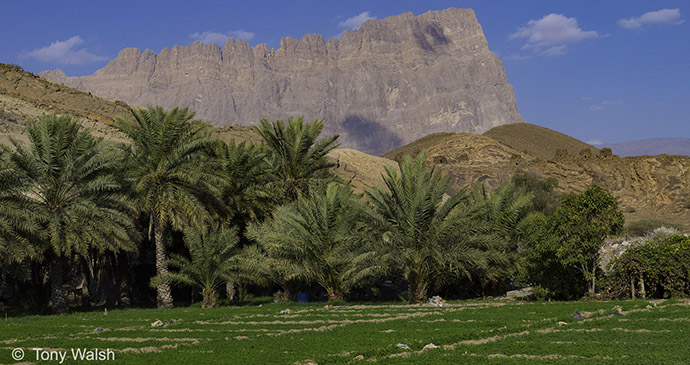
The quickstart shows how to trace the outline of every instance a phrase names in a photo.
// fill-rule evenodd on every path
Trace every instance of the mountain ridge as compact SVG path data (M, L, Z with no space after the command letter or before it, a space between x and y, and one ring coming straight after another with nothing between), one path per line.
M223 47L197 42L190 45L165 48L158 54L150 50L124 49L103 68L88 76L68 77L61 71L42 72L42 76L75 88L137 106L154 105L191 107L202 118L216 124L254 125L262 118L275 120L297 115L324 120L324 133L340 135L344 146L375 154L379 154L434 132L466 132L481 133L498 125L523 121L500 59L490 50L482 29L472 9L451 9L432 11L417 16L408 13L367 21L358 30L344 31L340 38L326 41L319 34L308 34L300 39L284 37L277 51L262 43L253 48L246 42L229 38Z
M438 133L429 135L386 155L394 159L401 150L412 154L426 148L428 160L451 177L451 191L466 185L481 182L491 190L508 181L515 172L528 171L543 177L552 177L558 180L560 192L580 192L593 182L611 191L616 198L628 221L655 218L681 224L687 229L690 216L690 157L665 155L620 158L605 149L583 148L584 143L561 133L525 122L498 127L481 135L472 134ZM46 81L12 66L0 64L0 142L6 144L9 137L25 142L24 125L29 120L56 111L82 116L79 121L95 135L112 140L121 139L109 123L109 117L98 113L109 110L114 102ZM331 171L346 181L350 181L357 192L382 183L381 175L386 167L397 168L393 160L347 149L336 149L326 157L336 165ZM252 128L238 125L215 126L210 137L215 139L243 141L260 141L259 137ZM76 110L69 110L72 105L66 101L83 100L85 105L76 105ZM96 112L92 115L84 115L83 108L90 105ZM541 141L551 141L542 146Z

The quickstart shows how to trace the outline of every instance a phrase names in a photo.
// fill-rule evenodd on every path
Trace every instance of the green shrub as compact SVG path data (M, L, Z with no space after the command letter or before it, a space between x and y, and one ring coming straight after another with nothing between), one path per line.
M675 235L661 242L651 241L637 247L630 248L614 261L609 279L609 293L610 297L625 298L633 295L660 298L680 297L690 295L690 238L682 235Z

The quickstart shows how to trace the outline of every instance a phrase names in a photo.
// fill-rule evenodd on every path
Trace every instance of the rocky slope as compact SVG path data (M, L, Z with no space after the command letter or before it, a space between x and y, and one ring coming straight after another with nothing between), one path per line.
M659 155L621 158L605 150L599 150L573 138L545 128L525 123L497 127L483 135L465 134L437 134L383 155L392 158L404 154L413 154L424 148L428 151L428 160L436 164L446 173L452 175L452 189L479 181L493 188L509 180L513 174L519 171L531 171L543 177L557 178L560 192L581 192L590 184L595 183L609 190L617 199L627 221L653 218L665 220L680 224L689 229L687 222L690 215L690 156Z
M200 43L163 49L158 55L151 50L125 49L104 68L89 76L68 77L60 70L44 72L43 77L104 97L122 100L131 105L144 106L148 104L189 107L197 112L197 116L216 124L256 124L261 117L273 120L297 115L324 120L326 134L340 134L344 146L370 153L379 154L434 132L461 132L482 133L495 126L522 121L501 61L490 51L486 39L473 11L469 9L448 9L441 11L431 11L418 16L408 13L379 20L369 20L358 30L344 32L340 39L325 40L321 35L309 34L300 39L282 38L280 49L274 50L263 44L252 49L248 43L229 39L222 49L214 44L205 45Z

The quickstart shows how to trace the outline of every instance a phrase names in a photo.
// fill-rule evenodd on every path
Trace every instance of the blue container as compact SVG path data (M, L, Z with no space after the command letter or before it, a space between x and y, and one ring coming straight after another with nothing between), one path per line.
M297 302L302 303L308 303L309 301L309 292L298 292L297 295Z

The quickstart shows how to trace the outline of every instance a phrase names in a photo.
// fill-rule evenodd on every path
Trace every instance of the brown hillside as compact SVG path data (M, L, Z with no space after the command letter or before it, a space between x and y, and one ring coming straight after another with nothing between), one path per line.
M492 138L516 150L544 160L553 159L559 149L565 150L572 155L578 155L583 151L590 150L589 153L594 154L598 153L598 149L579 140L559 132L550 129L535 125L526 123L518 123L494 127L483 135Z
M595 183L609 190L617 199L628 221L653 218L674 222L690 228L687 221L690 216L690 157L664 155L621 158L595 149L576 139L548 129L528 124L516 124L495 128L482 136L469 134L435 135L390 152L384 156L394 156L404 153L413 154L424 148L428 151L427 159L451 176L452 190L480 181L492 189L506 182L518 171L530 171L544 177L557 178L560 192L581 192L590 184ZM495 140L488 136L499 136ZM504 139L510 146L498 139Z
M438 133L434 133L421 138L415 141L388 152L381 156L392 160L396 160L405 155L415 156L423 150L427 150L441 141L448 137L456 135L455 133L442 132Z

